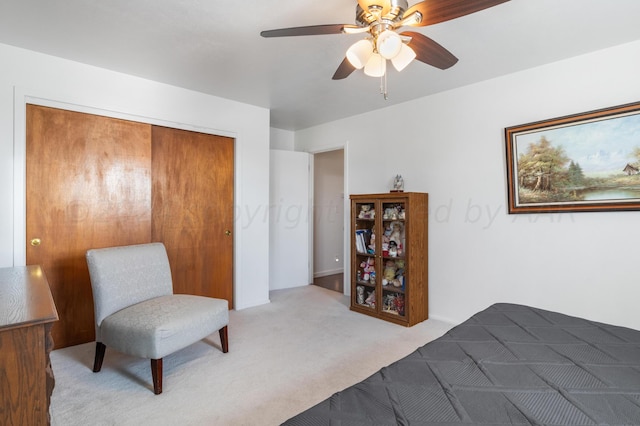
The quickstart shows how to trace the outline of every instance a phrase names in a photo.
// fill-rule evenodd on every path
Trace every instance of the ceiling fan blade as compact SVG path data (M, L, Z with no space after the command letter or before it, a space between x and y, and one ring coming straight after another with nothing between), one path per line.
M443 70L449 68L459 61L453 54L436 42L420 33L409 31L407 31L400 34L402 36L411 37L411 39L407 45L413 49L416 54L416 59L430 65Z
M356 68L351 65L351 64L346 57L345 57L334 74L332 78L334 80L338 80L343 79L349 76Z
M419 12L422 16L422 20L418 23L412 25L417 26L426 26L435 24L453 19L480 11L508 1L510 0L425 0L410 7L404 14L405 19L415 12Z
M263 37L277 37L296 36L317 35L340 34L345 32L345 29L352 29L354 30L362 28L356 25L344 24L328 24L326 25L321 25L298 27L286 28L263 31L259 34Z

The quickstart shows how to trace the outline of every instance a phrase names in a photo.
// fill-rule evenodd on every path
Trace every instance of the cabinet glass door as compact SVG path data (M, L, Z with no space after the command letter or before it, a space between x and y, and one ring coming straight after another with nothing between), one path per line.
M406 290L406 278L407 263L405 238L406 230L406 206L404 202L384 201L380 213L382 227L380 260L381 258L380 272L381 294L381 311L386 314L401 316L405 316Z
M377 299L376 294L377 271L376 258L376 229L375 225L376 221L376 203L372 201L370 202L357 202L354 209L355 241L356 265L352 282L355 282L355 296L354 300L356 305L365 308L376 310Z

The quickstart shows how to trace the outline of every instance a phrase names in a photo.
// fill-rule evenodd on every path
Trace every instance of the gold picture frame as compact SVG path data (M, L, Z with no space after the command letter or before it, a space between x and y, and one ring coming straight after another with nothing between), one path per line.
M505 128L508 196L508 213L541 213L640 210L640 102Z

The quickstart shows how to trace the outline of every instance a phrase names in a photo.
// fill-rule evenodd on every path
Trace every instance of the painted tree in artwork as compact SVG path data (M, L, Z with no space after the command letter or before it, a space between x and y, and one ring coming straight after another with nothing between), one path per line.
M535 191L549 191L553 189L556 182L560 182L563 177L566 177L566 172L565 165L570 161L562 147L554 147L546 137L542 136L538 142L530 144L526 153L520 155L518 162L518 170L520 185L523 187L528 187Z
M569 185L575 187L579 187L585 185L585 177L582 169L580 165L572 160L569 165L568 172L568 179Z
M636 167L640 166L640 147L635 147L632 152L631 155L636 161L635 166L636 164Z

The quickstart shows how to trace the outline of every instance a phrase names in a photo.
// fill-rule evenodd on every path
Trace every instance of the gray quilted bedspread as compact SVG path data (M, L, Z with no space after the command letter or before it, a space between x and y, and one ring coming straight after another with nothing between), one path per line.
M382 369L367 379L340 392L286 422L285 425L332 426L385 425L640 425L640 331L595 322L562 314L514 304L495 304L404 358Z

